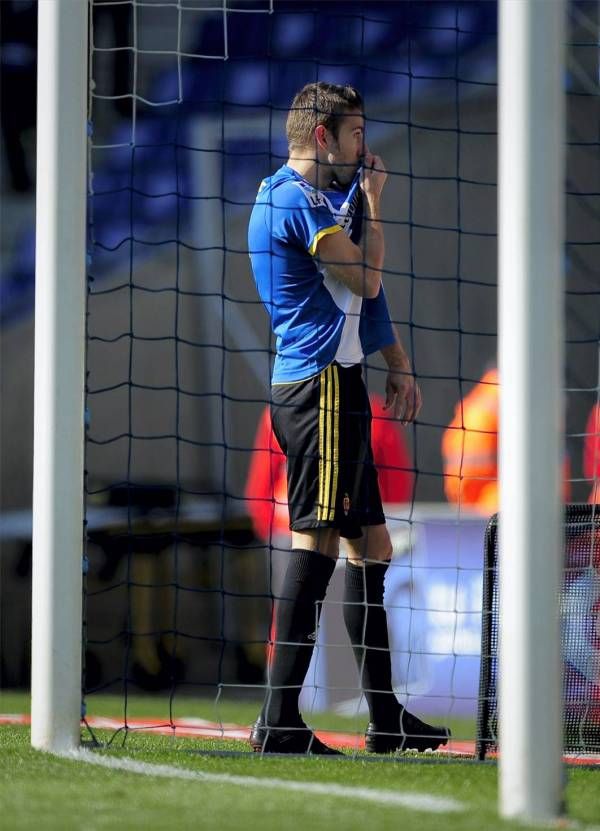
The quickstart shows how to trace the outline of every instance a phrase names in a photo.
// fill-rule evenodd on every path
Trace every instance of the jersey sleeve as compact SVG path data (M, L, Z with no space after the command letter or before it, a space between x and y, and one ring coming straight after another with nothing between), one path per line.
M384 289L382 285L376 298L363 300L359 325L359 335L364 355L368 355L394 343L395 338Z
M337 222L325 199L318 191L296 182L288 182L283 187L275 189L272 196L273 207L272 216L272 235L281 241L295 244L315 257L318 242L323 236L341 231L341 227Z
M346 199L350 207L348 213L351 218L349 232L349 236L352 242L359 246L362 235L363 215L363 203L362 192L360 186L360 181L362 173L362 168L359 168L349 189Z

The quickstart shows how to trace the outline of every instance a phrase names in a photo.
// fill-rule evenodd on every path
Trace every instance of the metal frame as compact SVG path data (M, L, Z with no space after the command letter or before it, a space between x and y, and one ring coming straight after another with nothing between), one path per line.
M499 783L500 812L503 816L543 822L557 817L563 809L561 757L561 675L558 603L563 545L562 509L560 487L564 424L563 397L564 326L563 322L564 160L565 123L563 82L565 23L565 0L500 0L499 45L499 364L502 389L500 412L500 658L499 669L500 712L500 760Z
M34 433L32 636L32 712L31 743L35 748L63 753L79 746L81 698L83 489L86 212L88 3L81 0L48 0L39 3L37 161Z

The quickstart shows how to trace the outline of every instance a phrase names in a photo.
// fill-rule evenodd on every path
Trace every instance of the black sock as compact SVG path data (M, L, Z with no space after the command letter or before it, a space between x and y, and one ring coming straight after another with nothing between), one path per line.
M383 606L384 578L389 563L373 563L358 567L348 562L346 566L344 602L343 608L346 627L350 638L359 672L360 682L368 704L371 721L379 727L397 728L401 707L393 692L386 610Z
M319 553L295 548L290 553L290 559L276 608L274 644L269 675L269 688L263 710L263 719L268 726L297 726L301 723L298 706L299 695L309 666L316 638L316 630L322 602L335 567L335 560Z

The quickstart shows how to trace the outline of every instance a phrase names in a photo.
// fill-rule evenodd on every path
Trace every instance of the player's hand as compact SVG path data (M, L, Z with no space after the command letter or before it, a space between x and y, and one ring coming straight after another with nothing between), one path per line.
M409 367L405 369L389 369L386 381L386 402L383 410L392 410L392 415L405 425L415 420L422 406L422 398L419 386Z
M360 186L366 197L372 197L379 198L381 194L387 178L387 172L380 157L371 153L366 145L361 171L361 177Z

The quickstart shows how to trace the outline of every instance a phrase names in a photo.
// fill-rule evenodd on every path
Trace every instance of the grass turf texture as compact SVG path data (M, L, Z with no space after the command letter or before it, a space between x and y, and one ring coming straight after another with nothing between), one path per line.
M202 751L244 748L239 742L182 739L139 733L130 736L124 748L116 740L103 754L113 758L130 757L136 760L217 774L272 778L384 790L396 793L414 792L454 798L465 806L461 813L438 815L330 796L280 791L267 791L226 783L161 779L129 772L108 770L32 751L28 727L0 727L0 803L2 807L2 827L14 829L148 829L234 829L253 827L267 830L300 828L329 829L334 822L347 831L401 828L405 831L506 829L523 827L497 819L496 765L427 760L420 764L381 761L267 757L255 755L207 756ZM568 769L567 801L570 817L587 827L600 822L600 770ZM23 695L1 694L0 712L27 712L28 699ZM244 724L253 716L255 705L241 705L236 714L234 702L229 702L222 718ZM159 699L143 698L132 701L138 705L136 716L160 716ZM182 714L213 718L212 702L190 701ZM94 707L93 714L117 716L122 712L122 700L103 696L103 713ZM111 734L98 730L99 739L106 740ZM326 727L333 727L331 717L327 717Z
M196 698L177 694L170 702L168 694L146 695L128 695L126 709L127 719L149 718L166 721L188 717L203 718L217 723L221 722L249 726L256 718L262 704L258 701L241 701L235 698L235 692L224 689L217 698ZM331 713L315 713L306 716L306 720L314 729L338 731L363 735L369 718L365 713L355 716L341 716ZM123 719L125 714L124 696L101 694L86 697L87 716L109 716ZM29 713L30 705L29 696L19 692L0 690L0 713ZM469 719L441 718L432 720L449 726L455 739L475 739L475 722ZM221 741L220 748L225 747Z

